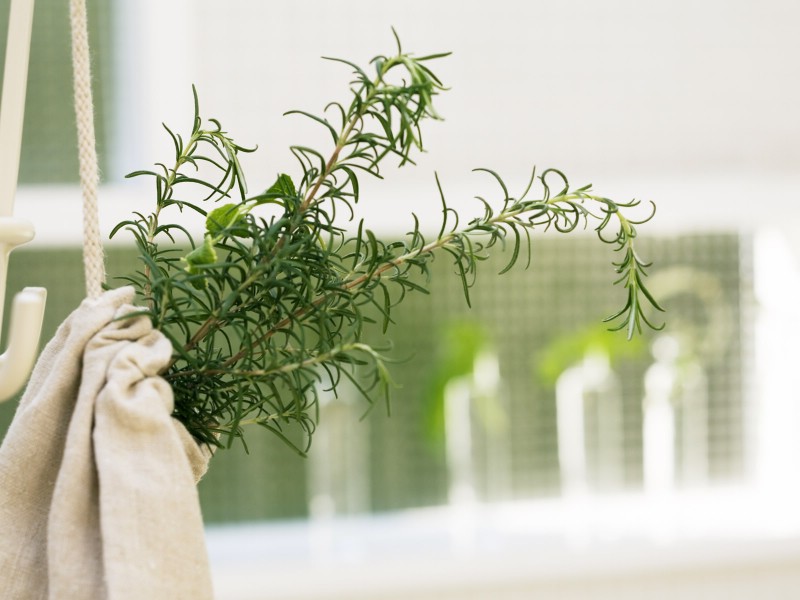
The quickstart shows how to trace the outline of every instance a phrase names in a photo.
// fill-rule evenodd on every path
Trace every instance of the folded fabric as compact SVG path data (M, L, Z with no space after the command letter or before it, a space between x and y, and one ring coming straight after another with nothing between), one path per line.
M211 453L198 445L179 422L172 418L173 390L159 374L170 363L172 345L132 303L133 288L121 288L85 302L66 319L41 355L0 450L0 598L21 599L205 599L213 596L196 483L205 471Z

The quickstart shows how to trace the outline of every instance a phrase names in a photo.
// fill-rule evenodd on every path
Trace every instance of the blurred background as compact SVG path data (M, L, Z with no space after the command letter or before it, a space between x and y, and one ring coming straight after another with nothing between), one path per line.
M640 254L653 262L650 285L667 310L667 329L626 342L623 334L607 334L600 320L617 309L623 291L613 286L612 250L587 234L534 237L532 266L497 276L508 257L498 255L482 267L469 310L450 265L437 261L430 296L411 296L396 313L398 323L387 332L397 359L391 418L380 403L362 420L368 406L355 392L323 399L318 431L308 458L301 458L268 433L250 432L248 456L240 445L216 455L200 489L219 598L516 598L752 598L755 590L774 598L790 598L800 585L798 346L800 161L800 5L790 0L557 1L366 1L270 3L253 0L89 0L98 143L102 170L101 219L105 232L132 213L152 207L152 189L123 175L168 158L171 144L160 123L181 132L192 126L191 84L197 85L202 115L218 118L240 143L260 148L243 159L252 192L266 188L279 172L296 173L289 144L326 145L322 132L283 112L296 108L319 113L327 102L347 98L348 69L319 56L342 57L361 64L394 48L391 26L414 54L453 51L436 71L451 90L437 99L444 122L429 125L418 167L385 170L385 181L362 181L362 217L384 238L406 233L414 211L430 230L438 229L440 207L433 174L438 172L449 201L465 217L480 211L474 195L491 193L491 181L470 170L489 166L522 191L533 167L555 167L610 198L656 201L656 219L640 228ZM7 298L26 285L48 287L45 340L83 298L80 213L66 0L37 0L16 214L34 222L37 238L11 255ZM106 249L110 277L136 269L133 247L120 235ZM0 405L0 433L13 416L14 401ZM9 2L0 3L0 35L5 35Z

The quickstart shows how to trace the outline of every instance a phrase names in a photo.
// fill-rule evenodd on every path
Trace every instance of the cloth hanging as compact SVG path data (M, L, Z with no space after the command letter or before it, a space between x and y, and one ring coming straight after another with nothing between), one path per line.
M65 600L70 599L205 599L213 596L196 484L205 471L211 453L207 447L200 447L180 423L171 417L173 398L171 387L158 375L169 363L173 349L168 339L153 327L147 315L124 317L139 310L131 305L134 293L131 287L108 291L98 298L85 300L66 320L41 355L0 450L0 598Z

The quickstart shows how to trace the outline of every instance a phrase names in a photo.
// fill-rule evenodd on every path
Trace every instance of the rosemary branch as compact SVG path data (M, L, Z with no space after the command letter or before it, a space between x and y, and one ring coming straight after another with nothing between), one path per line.
M370 402L378 391L389 401L390 380L385 358L362 340L364 327L372 321L365 311L376 308L386 331L394 308L412 291L428 291L411 273L429 276L432 257L440 252L449 255L461 279L467 304L479 263L497 245L511 247L510 260L501 273L513 267L524 248L530 257L531 231L552 228L564 233L593 224L601 241L612 245L622 258L613 265L628 296L622 309L607 319L630 337L645 326L655 327L644 312L647 307L662 310L645 286L647 264L635 252L636 227L654 216L636 222L622 212L636 207L638 202L619 203L591 193L588 186L573 190L560 170L534 171L523 194L513 198L498 173L480 168L498 183L499 197L491 202L481 198L483 212L461 227L436 178L442 206L442 221L438 235L427 241L417 221L405 238L386 242L378 239L361 221L354 236L337 225L336 213L342 206L352 214L360 196L358 172L381 178L380 167L392 155L400 165L413 164L413 152L423 150L421 128L423 121L440 119L432 100L446 89L428 65L446 54L418 57L404 52L397 37L397 53L372 59L373 76L354 63L333 58L353 68L349 104L330 103L322 116L298 110L288 112L316 121L330 133L334 145L327 155L306 146L291 146L300 171L297 181L282 173L266 191L249 197L237 154L252 151L235 143L216 120L202 121L196 91L193 127L186 141L166 127L176 150L172 166L130 174L154 178L157 202L152 215L138 214L114 228L113 235L123 228L133 232L142 262L141 270L123 279L140 290L154 323L173 343L175 354L165 376L175 391L175 415L200 442L227 446L242 435L245 425L259 425L304 453L315 428L314 409L320 387L329 386L334 392L343 380L351 381ZM170 208L195 210L207 218L203 240L197 240L178 222L164 222ZM305 433L305 444L296 447L284 429L294 423ZM278 210L268 220L258 216L257 208L267 204ZM182 194L198 188L206 191L198 202Z

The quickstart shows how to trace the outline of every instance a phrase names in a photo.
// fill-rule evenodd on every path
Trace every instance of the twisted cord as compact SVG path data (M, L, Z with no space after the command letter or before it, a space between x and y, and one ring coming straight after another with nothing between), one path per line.
M84 242L83 247L84 269L87 297L94 298L100 296L105 278L104 258L99 225L98 206L98 195L99 173L95 141L94 116L91 83L91 71L87 25L86 0L70 0L70 17L72 41L74 100L77 125L79 160L79 171L83 202L83 212Z

